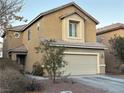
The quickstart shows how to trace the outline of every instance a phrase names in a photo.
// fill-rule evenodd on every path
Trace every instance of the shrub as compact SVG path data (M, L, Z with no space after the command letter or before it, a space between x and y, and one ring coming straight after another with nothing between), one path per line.
M40 63L36 63L33 65L33 69L32 74L36 76L43 76L44 72L42 67Z
M120 69L121 72L124 73L124 64L121 64Z
M20 66L18 65L14 62L8 62L4 61L6 62L0 62L0 70L4 70L3 71L7 69L8 68L13 69L19 71L21 70Z
M115 35L113 39L112 37L109 41L109 42L111 46L111 53L115 55L116 59L118 59L120 63L118 67L119 68L123 63L124 65L124 37L118 36ZM124 72L124 66L122 66L121 69L122 72ZM116 62L117 62L117 61L116 60Z
M37 82L37 80L32 79L31 78L28 82L27 88L26 86L27 91L39 91L40 89L40 83Z
M14 64L16 63L8 62L0 62L0 88L3 90L2 93L24 93L25 91L27 82L25 81L27 81L24 75L19 72L18 65Z
M116 57L120 59L120 62L124 63L124 37L117 36L115 35L113 39L112 37L109 41L109 42L111 46L111 51L115 56Z
M46 72L49 76L52 81L53 79L54 84L56 81L56 77L57 77L59 76L60 78L63 73L64 75L64 70L62 70L67 64L67 63L64 59L64 54L65 48L62 44L62 46L54 46L55 43L56 45L56 41L51 39L49 40L44 40L43 42L39 43L41 44L37 47L34 48L37 50L37 53L41 53L42 54L42 58L41 62L42 60L42 65Z

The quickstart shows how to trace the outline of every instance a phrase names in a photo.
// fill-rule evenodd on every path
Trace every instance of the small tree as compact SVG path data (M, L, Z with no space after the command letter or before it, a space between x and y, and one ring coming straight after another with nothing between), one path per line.
M116 57L120 59L123 64L124 62L124 37L117 36L115 35L113 39L112 37L109 41L109 42L111 46L111 51Z
M119 64L118 67L120 70L120 71L124 73L124 37L117 36L115 35L113 39L112 37L109 41L109 42L111 46L111 49L112 55L113 53L115 57L119 60Z
M50 77L53 81L55 83L57 75L58 76L62 76L60 75L64 73L64 71L62 71L62 67L63 69L67 64L66 60L65 62L64 59L64 54L65 48L62 46L54 46L52 45L56 43L56 41L54 40L46 40L42 42L41 42L39 47L36 47L37 53L40 53L38 52L42 53L42 59L43 63L42 66L47 72Z

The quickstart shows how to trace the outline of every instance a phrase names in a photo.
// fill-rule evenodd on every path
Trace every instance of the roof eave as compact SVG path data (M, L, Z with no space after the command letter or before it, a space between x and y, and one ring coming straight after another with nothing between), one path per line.
M72 5L79 9L81 11L86 15L93 21L97 24L99 24L99 21L98 21L84 10L79 6L75 3L73 2L67 4L53 9L43 13L41 13L35 18L26 26L21 30L24 31L25 30L29 27L40 18L51 13L55 12L59 10L67 7Z
M107 29L102 31L98 31L96 34L96 35L100 35L106 33L117 30L122 29L124 29L124 26L120 26L120 27L113 28L111 29Z
M8 53L27 53L29 51L15 51L9 50Z
M84 13L93 21L97 24L101 23L100 22L88 13L80 7L80 6L73 2L73 6L74 4L78 9Z
M97 49L104 50L108 48L104 47L98 47L86 46L81 47L83 46L81 46L69 45L57 44L52 45L50 46L57 46L55 47L59 46L57 47L62 46L66 48L74 48L87 49Z
M61 21L62 20L67 17L72 15L75 14L79 15L80 17L86 21L86 18L82 16L77 12L73 12L73 13L68 14L60 17Z

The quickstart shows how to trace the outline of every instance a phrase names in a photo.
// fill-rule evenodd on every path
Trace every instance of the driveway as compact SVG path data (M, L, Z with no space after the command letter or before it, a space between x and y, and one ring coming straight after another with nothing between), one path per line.
M78 82L83 84L87 84L86 85L101 89L106 91L106 93L124 93L124 79L114 78L116 77L111 77L103 75L94 75L90 76L73 76L72 78Z

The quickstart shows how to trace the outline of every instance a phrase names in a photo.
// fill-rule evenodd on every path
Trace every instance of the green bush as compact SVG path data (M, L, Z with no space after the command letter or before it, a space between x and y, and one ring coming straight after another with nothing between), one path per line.
M123 65L124 63L124 37L118 36L115 35L113 39L112 37L109 41L109 42L111 46L111 53L115 55L116 58L120 59L120 63L121 61Z
M35 63L33 67L33 69L32 74L36 76L43 76L44 74L43 68L42 67L40 63Z
M64 74L64 70L62 70L67 64L67 63L64 59L64 51L66 50L64 46L54 46L55 43L56 45L56 41L51 39L49 40L45 40L39 43L41 44L37 47L35 47L35 48L37 52L35 53L40 53L42 54L42 58L41 62L42 60L42 65L48 75L50 79L52 79L55 84L56 81L56 77L60 76L58 77L60 77Z

